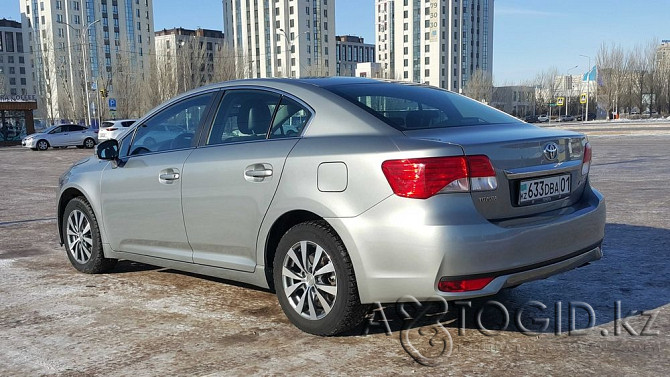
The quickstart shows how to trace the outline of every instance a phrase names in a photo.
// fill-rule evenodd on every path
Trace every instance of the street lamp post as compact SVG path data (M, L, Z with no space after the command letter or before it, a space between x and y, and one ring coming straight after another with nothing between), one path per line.
M569 112L569 105L571 96L572 88L572 82L570 78L570 87L569 92L567 89L566 91L567 95L567 99L565 109L565 115L568 116ZM570 77L569 72L570 74L570 71L579 67L577 64L576 66L569 68L566 72L566 81L568 76L569 77Z
M590 89L590 79L591 61L591 57L589 56L580 54L581 57L585 57L588 58L587 75L587 81L586 79L587 87L586 108L584 116L585 121L589 121L588 120Z
M91 117L89 96L88 87L88 77L87 70L86 57L84 45L85 37L88 33L91 27L96 23L102 21L99 19L91 22L84 28L82 33L80 36L80 43L82 51L82 55L84 75L84 82L87 111L87 125L90 126L91 124ZM61 21L61 23L66 25L74 30L80 30L66 22Z
M285 77L289 78L289 63L290 55L289 39L287 33L281 28L279 28L278 31L280 33L284 36L285 40L286 59L284 63L285 69L284 68L285 73ZM292 46L292 42L290 42L291 44Z

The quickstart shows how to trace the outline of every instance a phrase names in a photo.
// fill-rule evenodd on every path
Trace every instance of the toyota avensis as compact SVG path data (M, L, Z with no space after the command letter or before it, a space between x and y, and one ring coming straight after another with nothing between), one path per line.
M329 335L349 330L362 321L369 303L394 301L409 296L424 301L436 296L451 300L496 294L501 289L569 270L600 258L605 221L605 199L588 182L592 151L585 135L563 130L538 128L458 94L431 87L354 78L242 80L208 86L186 93L156 108L134 124L122 139L101 142L95 155L77 163L61 176L58 212L60 236L72 265L84 273L100 273L111 269L119 258L228 279L275 290L284 312L297 327L311 334Z

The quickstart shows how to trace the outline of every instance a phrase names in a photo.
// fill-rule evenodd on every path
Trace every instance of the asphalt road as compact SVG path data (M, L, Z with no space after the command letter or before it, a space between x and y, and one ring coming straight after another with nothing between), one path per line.
M376 323L368 327L368 335L354 334L329 338L311 336L296 329L286 319L272 293L230 282L122 261L112 274L86 275L74 271L58 243L55 216L57 177L68 165L92 152L72 149L35 152L14 147L0 150L0 375L156 375L339 374L343 375L436 374L470 375L506 373L544 375L586 374L607 375L666 375L670 367L670 189L670 135L644 130L613 135L594 132L590 138L595 152L591 174L592 183L607 197L608 217L603 260L545 280L529 283L490 298L495 304L480 300L458 306L452 304L444 316L436 305L423 315L415 307L407 310L418 322L404 321L394 304L384 307L391 332L382 324L380 312L375 313ZM522 307L521 325L534 331L524 333L514 320ZM585 330L569 333L572 308L575 313L575 328ZM481 310L482 326L493 331L483 331L476 321ZM505 326L505 310L511 324ZM549 326L542 330L543 318ZM589 307L593 313L590 327Z

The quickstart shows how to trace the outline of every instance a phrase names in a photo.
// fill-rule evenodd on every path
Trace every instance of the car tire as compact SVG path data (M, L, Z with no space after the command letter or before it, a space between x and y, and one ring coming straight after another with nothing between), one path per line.
M305 332L316 335L327 336L349 331L357 327L363 320L368 307L360 303L356 280L352 264L344 244L332 228L324 221L310 221L293 226L287 231L279 242L273 264L274 283L279 302L285 314L294 325Z
M36 144L37 150L44 151L45 151L49 148L49 144L47 140L41 139Z
M117 259L105 258L102 248L102 243L98 223L90 204L83 197L76 197L69 202L66 207L62 219L62 233L67 256L71 263L78 271L89 274L94 274L106 272L113 268L117 262Z
M96 144L94 139L90 138L86 138L83 143L83 146L88 149L92 149L94 148Z

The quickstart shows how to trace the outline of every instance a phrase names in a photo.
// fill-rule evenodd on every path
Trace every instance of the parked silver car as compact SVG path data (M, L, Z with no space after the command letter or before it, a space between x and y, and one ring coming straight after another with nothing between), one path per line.
M109 271L120 258L238 281L276 290L280 305L294 325L311 334L329 335L349 330L361 322L369 303L394 301L410 295L421 301L437 296L450 300L492 295L505 288L575 268L600 258L605 221L605 199L588 183L592 149L584 135L564 130L538 128L458 94L431 87L355 78L240 80L201 88L177 97L146 114L121 141L109 140L98 145L97 154L75 164L61 176L58 215L61 240L74 267L87 274ZM166 132L170 138L147 137Z
M97 143L97 129L93 129L78 125L71 124L53 125L40 133L36 133L26 136L22 141L22 146L36 150L46 150L50 147L58 148L61 147L75 146L81 148L93 148Z

